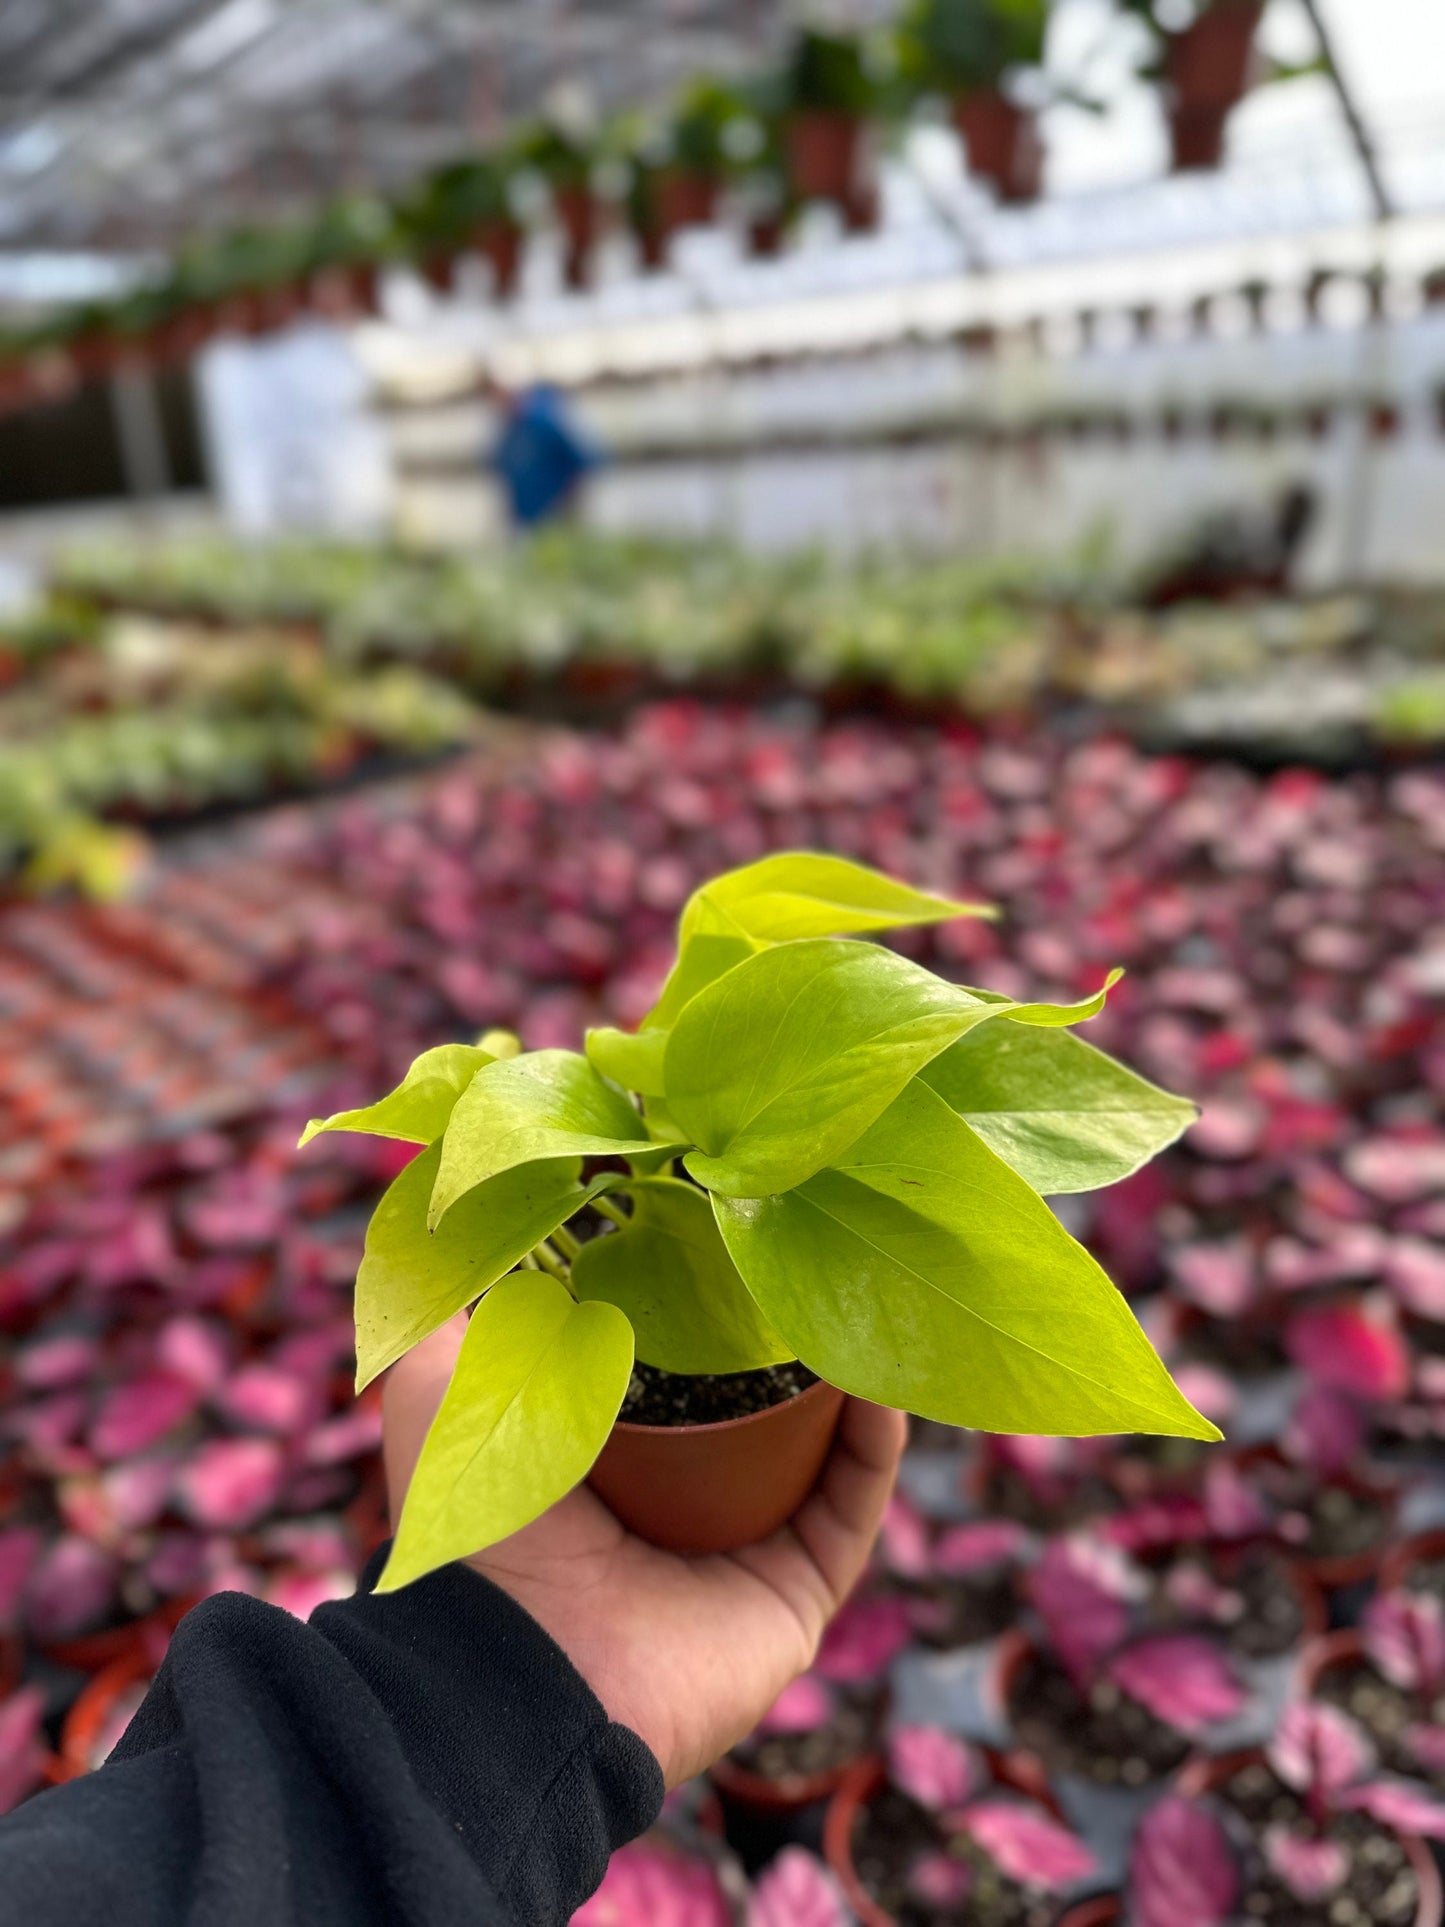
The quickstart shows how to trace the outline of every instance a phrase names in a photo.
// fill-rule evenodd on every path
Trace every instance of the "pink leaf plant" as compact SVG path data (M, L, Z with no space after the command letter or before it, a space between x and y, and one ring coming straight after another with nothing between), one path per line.
M1134 1837L1129 1860L1129 1886L1136 1927L1226 1927L1240 1896L1241 1878L1235 1851L1221 1821L1208 1806L1172 1793L1153 1806L1140 1822Z
M850 1916L831 1874L803 1846L786 1846L757 1879L747 1912L747 1927L848 1927Z

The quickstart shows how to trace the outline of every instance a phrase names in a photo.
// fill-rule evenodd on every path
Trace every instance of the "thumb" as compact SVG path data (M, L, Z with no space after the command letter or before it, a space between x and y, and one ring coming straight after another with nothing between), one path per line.
M386 1374L382 1392L383 1452L391 1517L394 1526L428 1431L450 1381L468 1324L467 1313L459 1312L400 1359Z

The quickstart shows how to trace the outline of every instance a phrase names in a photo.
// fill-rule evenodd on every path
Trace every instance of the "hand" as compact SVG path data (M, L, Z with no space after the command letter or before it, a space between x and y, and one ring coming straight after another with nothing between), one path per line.
M905 1415L852 1398L844 1406L836 1442L816 1488L789 1523L765 1541L728 1555L678 1555L660 1551L628 1532L589 1487L581 1486L529 1526L465 1563L510 1593L562 1647L613 1719L634 1729L658 1758L670 1787L699 1772L750 1731L785 1686L812 1663L824 1627L861 1575L892 1488L906 1436ZM449 1380L466 1325L460 1314L391 1368L384 1390L384 1450L393 1520L398 1515L422 1442Z

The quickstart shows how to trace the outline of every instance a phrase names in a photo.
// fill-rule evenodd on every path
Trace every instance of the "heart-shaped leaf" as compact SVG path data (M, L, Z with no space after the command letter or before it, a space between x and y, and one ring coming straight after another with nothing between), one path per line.
M428 1216L429 1223L436 1227L459 1197L503 1171L542 1159L623 1156L655 1150L639 1112L577 1053L552 1048L493 1062L478 1072L456 1106L446 1130Z
M633 1212L628 1226L585 1243L573 1264L571 1283L579 1300L606 1300L623 1311L634 1328L637 1356L648 1364L681 1374L734 1373L790 1360L794 1355L772 1329L738 1273L719 1232L706 1195L693 1186L674 1179L650 1179L632 1182Z
M966 916L994 917L991 905L956 902L916 890L888 876L837 856L805 851L776 853L710 880L690 897L679 924L679 946L698 934L741 934L751 939L778 942L940 922Z
M668 1032L657 1028L631 1033L608 1027L588 1029L585 1039L586 1058L599 1073L626 1089L650 1097L662 1097L665 1093L663 1062Z
M786 1846L757 1880L747 1911L747 1927L846 1927L851 1918L829 1873L813 1855L800 1846Z
M1051 1195L1092 1190L1129 1176L1182 1133L1198 1115L1195 1106L1156 1087L1083 1040L1056 1028L1018 1022L979 1027L946 1050L920 1074L1013 1169L1042 1194Z
M950 1423L1003 1432L1081 1435L1135 1430L1213 1439L1219 1432L1181 1397L1118 1290L1030 1188L926 1085L914 1082L836 1164L782 1197L714 1198L714 1209L735 1263L772 1324L811 1369L852 1393Z
M1133 1623L1134 1611L1148 1585L1143 1573L1115 1547L1080 1532L1052 1540L1026 1578L1026 1588L1054 1651L1075 1682L1087 1687L1107 1655L1122 1643Z
M686 1162L696 1180L730 1197L759 1197L790 1190L829 1163L876 1119L914 1074L965 1031L1010 1007L984 1002L893 953L862 942L816 940L782 944L747 959L691 1001L670 1034L665 1059L668 1109L698 1148Z
M504 1171L465 1193L433 1232L427 1228L428 1207L442 1156L442 1144L434 1144L415 1158L393 1182L377 1205L367 1230L364 1253L357 1276L355 1308L358 1391L464 1306L474 1301L591 1198L623 1181L607 1174L582 1187L578 1158L543 1159Z
M423 1445L378 1592L391 1591L454 1559L476 1552L526 1525L583 1480L606 1441L629 1383L633 1360L632 1330L622 1312L603 1302L576 1304L562 1283L543 1272L525 1272L506 1276L488 1292L472 1315L452 1379Z
M480 1069L496 1060L496 1054L477 1046L446 1044L426 1050L416 1058L399 1086L372 1105L309 1121L299 1142L302 1148L321 1132L350 1131L384 1136L427 1145L443 1134L457 1101Z
M1421 1786L1404 1779L1387 1777L1348 1790L1339 1797L1340 1807L1364 1812L1397 1832L1445 1842L1445 1804Z

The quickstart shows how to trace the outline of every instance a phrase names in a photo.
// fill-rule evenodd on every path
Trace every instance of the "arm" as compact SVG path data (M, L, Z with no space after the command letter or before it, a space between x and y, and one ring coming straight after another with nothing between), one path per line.
M0 1826L0 1911L29 1927L167 1927L182 1920L220 1927L355 1927L368 1922L447 1927L461 1921L535 1927L564 1922L603 1876L609 1852L648 1826L662 1803L661 1771L636 1734L613 1723L558 1646L503 1590L456 1566L388 1598L368 1593L319 1609L309 1626L244 1595L218 1594L184 1619L149 1696L104 1770L30 1801Z

